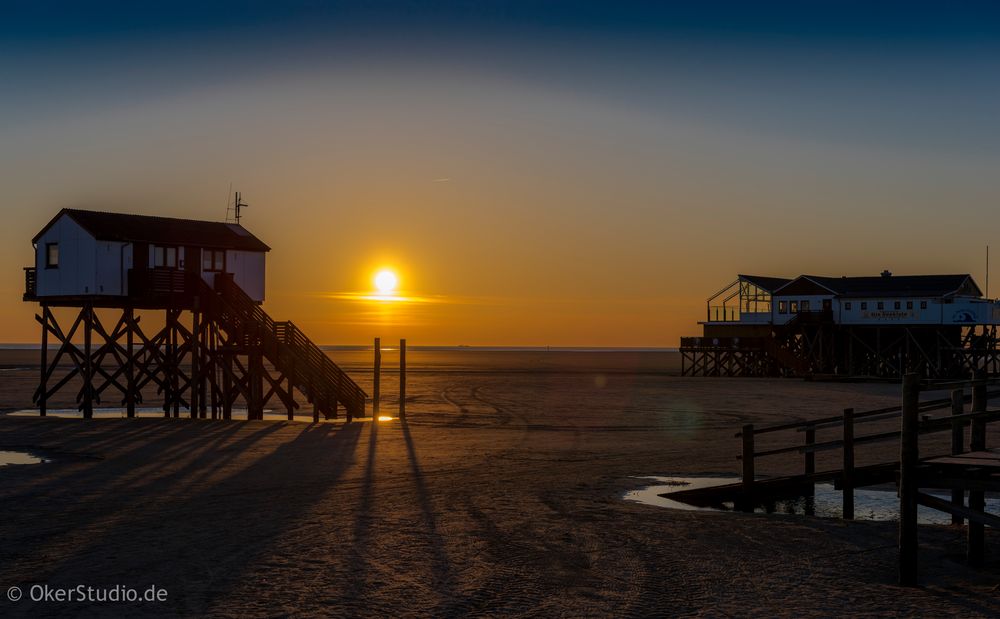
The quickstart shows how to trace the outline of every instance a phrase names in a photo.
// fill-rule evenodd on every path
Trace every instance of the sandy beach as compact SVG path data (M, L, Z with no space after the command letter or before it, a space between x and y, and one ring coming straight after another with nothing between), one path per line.
M277 616L793 616L892 615L997 616L1000 563L989 531L988 566L975 571L963 565L964 528L921 526L921 588L896 587L896 524L889 522L848 522L797 516L667 510L621 500L626 491L645 485L642 476L737 473L738 427L834 414L844 407L869 408L898 403L898 386L755 379L679 378L667 353L520 353L459 351L412 353L406 420L319 423L169 419L72 419L0 416L0 449L33 448L54 458L47 464L0 467L0 585L28 590L33 585L159 587L167 591L167 601L120 604L1 601L4 616ZM31 351L0 352L0 405L6 412L29 407L38 372ZM331 353L370 392L371 378L363 353ZM396 417L395 382L386 374L382 412ZM793 472L799 460L768 462L765 474Z

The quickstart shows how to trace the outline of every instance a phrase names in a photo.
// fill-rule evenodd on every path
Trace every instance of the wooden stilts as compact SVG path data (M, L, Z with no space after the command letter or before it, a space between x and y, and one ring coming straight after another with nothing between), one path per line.
M93 419L93 367L92 350L93 310L92 306L88 304L83 309L84 315L84 351L83 394L83 417L86 419Z
M125 395L126 414L128 418L135 418L136 409L136 403L135 362L134 339L134 333L136 326L134 319L134 311L132 307L128 307L123 310L125 314L126 330L126 365L125 369L126 379L126 387L127 391Z
M201 331L200 326L199 298L196 296L193 301L191 343L190 349L191 363L191 373L189 385L190 397L189 403L190 407L191 418L195 418L199 417L201 403L199 389L201 381L200 347L200 335Z
M47 413L47 399L46 395L47 387L48 365L48 339L49 323L52 319L50 310L48 306L43 304L41 321L42 325L41 340L40 377L40 382L38 403L40 416L44 417Z

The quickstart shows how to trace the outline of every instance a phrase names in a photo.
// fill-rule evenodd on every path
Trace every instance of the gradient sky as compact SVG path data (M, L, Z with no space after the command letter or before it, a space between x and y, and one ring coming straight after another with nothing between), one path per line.
M292 319L319 343L354 344L403 336L416 345L676 346L680 334L696 334L706 298L741 272L770 275L970 272L983 284L985 244L995 244L1000 216L1000 9L995 3L707 2L680 4L649 2L358 2L60 3L32 0L5 4L0 36L0 185L7 224L0 229L0 342L36 342L35 306L22 303L22 266L32 263L30 238L63 206L223 220L230 182L251 204L243 223L270 245L266 309L278 319ZM358 302L346 294L369 290L377 267L395 266L413 303Z

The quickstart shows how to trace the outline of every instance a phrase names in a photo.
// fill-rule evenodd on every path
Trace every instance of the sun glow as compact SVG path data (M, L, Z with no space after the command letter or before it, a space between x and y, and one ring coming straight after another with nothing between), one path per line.
M393 294L395 291L398 284L398 279L395 273L390 270L381 270L375 275L374 280L375 285L380 294L385 295Z

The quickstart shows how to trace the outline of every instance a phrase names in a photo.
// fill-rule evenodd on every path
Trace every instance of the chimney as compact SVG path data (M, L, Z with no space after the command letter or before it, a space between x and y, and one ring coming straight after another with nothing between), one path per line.
M892 273L888 270L883 270L880 275L884 278L888 278L892 276Z

